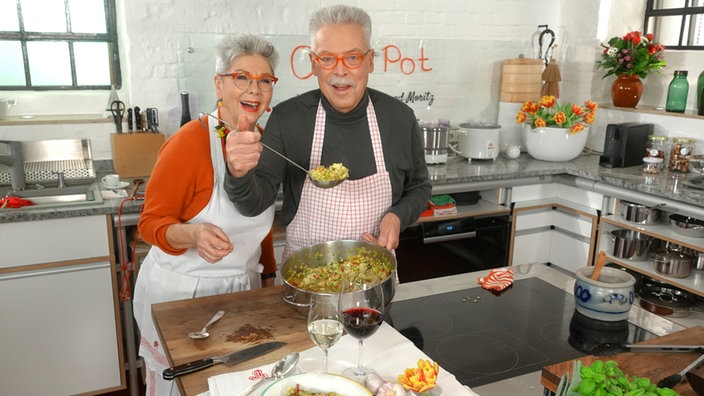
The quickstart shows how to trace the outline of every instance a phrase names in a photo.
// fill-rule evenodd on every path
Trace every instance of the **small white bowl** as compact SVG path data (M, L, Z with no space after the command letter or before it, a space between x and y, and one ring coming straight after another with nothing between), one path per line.
M536 159L546 161L560 162L573 160L580 155L585 146L590 128L588 127L576 134L569 134L569 129L563 128L546 127L542 128L533 128L528 124L524 124L522 135L523 137L523 144L529 155Z
M605 321L618 321L627 319L635 298L635 278L626 271L608 267L603 267L597 280L592 280L591 276L594 270L593 266L581 267L576 273L577 277L574 287L574 293L577 311L590 318Z

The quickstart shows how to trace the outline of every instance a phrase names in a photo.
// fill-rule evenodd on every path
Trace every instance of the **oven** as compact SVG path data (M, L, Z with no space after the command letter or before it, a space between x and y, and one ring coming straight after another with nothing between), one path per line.
M399 246L396 250L399 279L401 283L452 275L486 269L507 266L509 262L509 244L511 225L510 209L481 200L474 204L458 206L458 215L421 218L417 224L401 232Z

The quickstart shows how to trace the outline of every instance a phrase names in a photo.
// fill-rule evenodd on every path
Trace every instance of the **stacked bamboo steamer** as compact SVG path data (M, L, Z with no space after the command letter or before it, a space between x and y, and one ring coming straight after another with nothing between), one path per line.
M525 147L522 143L522 125L516 123L515 117L525 101L539 102L542 84L543 60L520 57L503 61L503 69L498 118L498 122L502 127L499 146L501 153L509 153L513 146L519 147L521 151L525 152Z
M543 59L515 58L504 60L501 87L500 101L511 103L522 103L526 101L539 101L542 85Z

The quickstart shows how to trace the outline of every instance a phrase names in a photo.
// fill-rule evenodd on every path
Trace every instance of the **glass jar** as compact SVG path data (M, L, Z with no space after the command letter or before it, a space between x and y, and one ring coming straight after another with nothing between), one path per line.
M689 85L687 78L688 71L684 70L676 70L674 73L674 77L669 85L666 103L666 111L683 113L686 107Z
M704 90L704 71L702 71L699 75L697 82L697 90L696 103L699 115L704 115L704 101L702 101L702 93Z
M666 156L669 152L669 138L666 136L650 135L646 141L645 156L648 157L654 157L662 159L660 169L663 169L666 160Z
M693 153L694 145L695 140L690 138L673 138L672 148L670 153L669 162L669 171L685 173L689 172L689 159Z
M664 162L663 158L657 157L643 157L643 165L642 172L648 174L658 174L661 170Z

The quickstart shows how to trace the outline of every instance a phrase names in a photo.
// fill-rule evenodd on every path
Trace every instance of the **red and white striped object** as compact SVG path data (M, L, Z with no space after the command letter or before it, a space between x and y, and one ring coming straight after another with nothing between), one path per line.
M486 277L482 277L478 278L478 282L484 289L497 291L501 291L512 285L513 281L513 268L498 268L496 269L492 269Z

